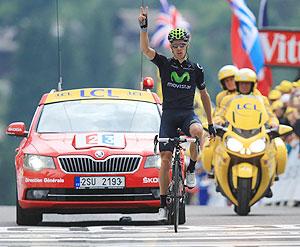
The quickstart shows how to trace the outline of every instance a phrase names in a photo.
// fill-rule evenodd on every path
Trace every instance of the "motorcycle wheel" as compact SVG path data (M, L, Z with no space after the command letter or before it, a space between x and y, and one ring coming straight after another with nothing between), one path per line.
M249 203L251 199L251 183L252 179L250 178L238 178L238 183L237 196L238 206L235 207L235 210L238 215L243 216L247 216L250 211L250 208Z

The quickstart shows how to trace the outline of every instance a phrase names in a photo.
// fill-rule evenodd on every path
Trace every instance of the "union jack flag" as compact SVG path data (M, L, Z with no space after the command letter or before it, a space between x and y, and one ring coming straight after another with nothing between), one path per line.
M169 46L168 35L170 31L171 30L175 28L183 28L187 30L189 30L190 26L190 24L185 20L181 14L176 8L174 5L169 5L167 1L168 0L160 0L161 4L161 8L159 16L156 19L156 29L151 39L151 46L154 47L158 47L163 46L166 48L170 47Z

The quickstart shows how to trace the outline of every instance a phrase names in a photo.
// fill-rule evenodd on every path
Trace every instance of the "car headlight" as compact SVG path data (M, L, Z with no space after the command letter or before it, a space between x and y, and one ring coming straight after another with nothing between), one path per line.
M236 139L232 137L228 137L226 141L226 145L229 150L235 152L240 152L243 148L243 144L239 141Z
M25 156L24 162L24 166L29 169L36 171L39 171L46 168L55 169L55 165L53 160L52 157L36 155L31 155L29 154Z
M266 139L264 138L260 138L262 139L259 139L251 143L249 147L250 151L254 153L258 153L263 151L264 149L265 151L266 145Z
M153 156L149 156L146 158L146 162L145 163L144 168L157 168L159 169L161 165L161 160L159 155L155 155Z

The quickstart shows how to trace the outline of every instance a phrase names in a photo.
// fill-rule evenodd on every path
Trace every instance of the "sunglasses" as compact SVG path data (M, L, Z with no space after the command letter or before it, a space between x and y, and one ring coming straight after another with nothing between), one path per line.
M179 44L172 44L171 47L176 49L177 48L183 48L187 46L187 44L185 43L181 43Z

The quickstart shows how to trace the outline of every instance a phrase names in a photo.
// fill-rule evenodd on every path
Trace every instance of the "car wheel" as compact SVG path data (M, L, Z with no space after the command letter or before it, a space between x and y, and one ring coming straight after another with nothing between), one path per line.
M186 220L185 209L185 202L183 201L184 202L180 202L179 211L179 224L185 224Z
M42 213L38 211L34 210L23 209L19 204L18 200L17 199L16 216L16 223L19 225L28 225L33 226L39 224L42 220Z

